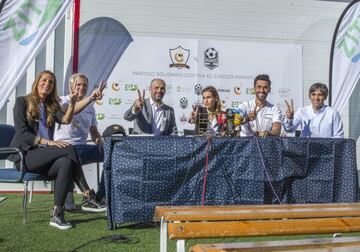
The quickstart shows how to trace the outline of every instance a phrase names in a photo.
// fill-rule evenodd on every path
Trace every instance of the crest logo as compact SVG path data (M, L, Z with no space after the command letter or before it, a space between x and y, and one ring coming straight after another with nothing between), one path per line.
M212 70L219 66L219 55L218 51L217 51L213 48L209 48L204 51L204 65L211 70Z
M170 57L173 63L168 66L171 67L175 67L179 69L184 68L184 67L188 69L190 68L190 66L186 64L189 58L190 54L190 50L182 48L180 45L178 47L173 49L169 49L169 51Z

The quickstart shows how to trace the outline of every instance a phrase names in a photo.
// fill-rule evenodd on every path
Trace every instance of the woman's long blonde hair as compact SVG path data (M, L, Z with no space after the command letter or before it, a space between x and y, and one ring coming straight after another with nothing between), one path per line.
M39 93L38 95L37 87L42 75L47 74L51 74L54 79L54 86L52 92L46 97L45 102L46 113L47 117L46 122L47 129L55 123L55 115L57 111L61 109L59 101L61 99L58 97L56 83L56 78L54 73L48 70L46 70L39 73L36 77L32 85L31 92L25 97L27 105L26 115L28 122L39 121L40 119L40 102L41 104Z

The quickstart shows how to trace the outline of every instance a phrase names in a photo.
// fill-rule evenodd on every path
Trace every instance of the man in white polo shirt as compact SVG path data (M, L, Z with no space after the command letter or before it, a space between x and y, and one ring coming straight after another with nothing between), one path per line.
M271 82L269 76L265 74L263 74L256 76L254 82L255 96L256 94L255 100L250 101L241 103L239 106L240 109L245 112L245 116L241 130L241 136L259 136L263 137L268 136L280 136L281 131L282 115L281 110L277 107L267 101L267 97L271 90Z

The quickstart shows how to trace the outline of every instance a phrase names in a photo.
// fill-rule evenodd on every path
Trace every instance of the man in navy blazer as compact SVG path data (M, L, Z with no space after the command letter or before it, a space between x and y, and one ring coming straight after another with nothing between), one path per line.
M142 95L138 89L138 97L135 101L131 108L126 111L124 115L124 119L130 121L134 121L134 125L133 134L153 134L154 136L165 135L177 135L177 130L175 117L174 110L172 107L165 104L162 101L166 91L166 84L164 80L160 79L152 79L149 90L150 92L150 98L144 99L145 92L144 89Z

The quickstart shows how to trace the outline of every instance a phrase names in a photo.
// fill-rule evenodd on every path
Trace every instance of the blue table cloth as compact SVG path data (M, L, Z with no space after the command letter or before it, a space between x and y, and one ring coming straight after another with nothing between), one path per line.
M104 160L105 184L108 207L108 221L110 229L114 228L116 224L152 221L155 205L211 205L305 203L353 202L358 201L358 185L356 159L356 146L355 141L346 139L287 138L277 137L258 138L254 137L215 138L197 137L167 137L114 137L106 138L104 145Z

